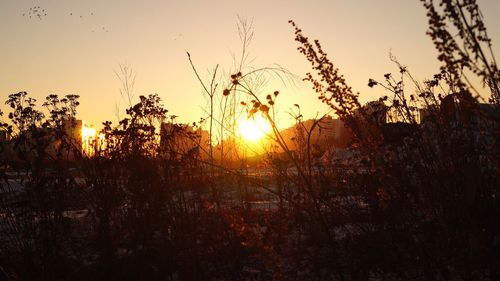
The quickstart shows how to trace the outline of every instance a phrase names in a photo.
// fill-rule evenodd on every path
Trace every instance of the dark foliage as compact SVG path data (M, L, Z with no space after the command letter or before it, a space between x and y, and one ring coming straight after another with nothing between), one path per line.
M126 110L127 116L116 125L106 120L100 135L89 141L91 153L83 149L81 125L76 119L78 95L48 96L43 104L45 113L37 109L35 100L24 91L10 95L6 103L11 108L6 121L0 120L0 131L5 136L0 143L0 279L13 280L500 280L500 259L499 146L498 71L480 11L475 1L423 1L429 20L429 34L437 49L443 65L440 72L421 84L414 79L408 69L391 56L399 71L395 74L385 73L382 80L369 79L368 86L384 89L388 95L364 105L316 40L313 44L293 22L298 49L312 65L312 72L306 75L319 99L340 118L347 136L326 148L314 139L314 133L322 128L327 116L309 122L304 121L298 103L292 111L296 121L292 146L275 124L276 103L279 92L259 93L251 76L283 71L279 69L256 69L246 72L241 65L228 77L223 90L217 90L216 67L210 85L202 83L188 53L191 64L209 99L209 140L204 139L199 123L189 125L176 123L157 95L142 96ZM270 124L276 149L255 165L248 159L227 159L228 143L215 146L215 131L231 126L237 104L250 118L261 114ZM491 89L490 104L482 103L466 75L478 75ZM217 103L221 105L221 121L214 117ZM407 84L412 84L418 93L408 95ZM245 48L249 33L242 33Z

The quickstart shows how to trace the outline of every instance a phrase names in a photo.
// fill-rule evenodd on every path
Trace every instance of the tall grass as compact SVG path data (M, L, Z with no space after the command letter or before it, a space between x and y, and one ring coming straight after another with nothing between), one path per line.
M299 50L311 64L311 72L306 76L319 98L345 125L346 138L325 148L315 137L330 116L326 115L311 121L303 120L299 104L294 109L295 124L293 141L276 126L276 105L286 96L278 91L262 92L257 77L277 76L286 80L291 74L282 68L245 68L249 40L252 36L251 25L241 21L242 54L231 74L224 74L216 65L207 83L199 74L190 54L188 58L208 101L205 119L190 125L176 123L157 95L140 96L134 105L131 94L125 116L117 123L103 122L103 141L96 141L93 156L82 153L78 138L67 129L75 125L78 96L48 96L41 111L25 91L10 95L6 102L11 108L6 121L0 122L0 130L7 131L12 140L0 143L0 276L7 280L399 280L496 280L500 278L499 234L498 121L498 70L476 1L443 1L439 7L432 1L423 1L429 17L429 33L438 50L443 66L440 73L423 82L416 81L407 68L392 57L398 71L368 81L369 86L383 88L388 95L364 105L317 41L311 42L292 21ZM272 127L270 138L277 149L268 152L257 162L239 156L235 130L239 112L248 116L262 115ZM468 81L470 75L477 75L487 83L491 92L490 104L480 103L476 90ZM202 132L202 125L208 126L208 140ZM450 26L459 31L459 36L451 36ZM409 83L418 93L407 94ZM131 79L130 73L126 71L122 75ZM345 156L329 158L322 155Z

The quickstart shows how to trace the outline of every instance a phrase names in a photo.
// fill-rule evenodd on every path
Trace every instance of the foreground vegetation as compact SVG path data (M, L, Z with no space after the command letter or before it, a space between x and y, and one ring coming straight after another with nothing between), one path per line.
M443 63L442 71L423 83L414 80L408 70L396 61L398 74L385 74L383 83L371 78L368 85L385 88L389 96L363 105L321 47L318 41L311 42L293 22L298 49L312 65L312 72L306 76L321 100L342 120L353 138L345 148L352 153L347 160L318 161L312 135L320 120L307 127L298 112L294 150L274 124L274 107L280 92L258 93L251 72L245 72L241 64L220 89L216 82L217 67L210 83L201 82L210 103L206 123L210 131L208 143L192 127L176 123L172 117L160 137L158 128L169 118L157 95L143 96L126 111L127 115L118 125L104 122L103 140L90 157L81 152L81 144L67 132L76 115L78 96L49 96L43 105L49 114L45 117L25 91L10 95L6 103L11 107L7 122L0 125L14 138L0 145L0 277L9 280L405 280L500 280L499 220L500 216L498 148L500 75L493 56L488 56L491 44L475 1L443 1L439 7L431 1L422 1L428 12L429 32ZM214 138L234 131L236 109L240 102L248 115L262 115L271 125L276 149L266 157L259 176L252 175L244 159L237 161L230 141L214 146ZM491 90L489 104L480 103L475 89L466 77L478 75ZM406 84L412 84L418 93L408 95ZM242 34L244 45L250 37L244 26ZM262 69L268 73L276 72L286 75L282 69ZM417 117L415 109L425 109L425 116ZM388 112L397 122L385 123Z

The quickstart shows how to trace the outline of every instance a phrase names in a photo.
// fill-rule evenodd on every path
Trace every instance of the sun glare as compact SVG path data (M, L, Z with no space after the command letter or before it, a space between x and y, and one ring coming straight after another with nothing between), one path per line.
M240 134L244 139L248 141L255 142L261 140L265 135L271 131L271 127L267 121L263 117L258 115L255 115L249 118L244 116L239 120L238 125L238 129Z
M82 139L83 141L91 139L95 137L96 135L96 130L90 127L83 126L82 129Z
M94 145L97 135L96 131L94 128L86 126L85 127L85 123L82 127L81 131L82 141L82 151L84 154L89 156L94 154Z

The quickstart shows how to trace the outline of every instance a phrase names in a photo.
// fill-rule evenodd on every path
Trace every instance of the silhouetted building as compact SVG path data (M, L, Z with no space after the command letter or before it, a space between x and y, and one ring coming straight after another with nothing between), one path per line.
M69 142L73 147L73 148L77 148L81 153L82 147L82 136L83 122L84 121L73 118L68 119L64 120L63 125L64 132Z
M200 156L206 154L199 150L208 151L209 141L209 136L208 132L200 128L196 129L189 125L184 124L162 123L160 129L160 154L165 157L179 158L189 153L196 153Z
M304 121L300 124L297 124L290 128L281 131L281 133L286 142L287 146L292 150L296 150L304 149L307 144L308 138L307 134L310 132L309 143L312 146L321 153L326 150L332 145L336 147L343 148L347 147L350 142L352 141L353 137L351 130L347 128L342 120L333 118L330 116L323 117L312 129L314 123L318 121L313 119Z

